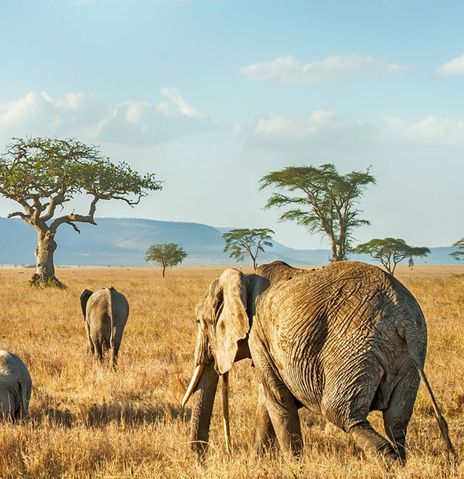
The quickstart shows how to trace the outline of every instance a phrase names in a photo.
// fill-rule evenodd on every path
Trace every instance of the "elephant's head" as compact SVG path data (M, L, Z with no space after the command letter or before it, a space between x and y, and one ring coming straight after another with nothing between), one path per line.
M219 375L226 376L235 361L249 356L247 338L250 328L250 320L247 313L247 308L250 285L249 279L242 273L235 269L226 269L218 279L212 282L196 309L197 329L197 339L195 351L195 370L182 402L184 406L193 394L192 422L191 435L193 449L200 454L206 450L213 404L217 386Z
M86 315L86 306L88 301L90 297L93 293L94 292L87 289L86 289L81 293L80 300L81 306L84 318L85 321Z

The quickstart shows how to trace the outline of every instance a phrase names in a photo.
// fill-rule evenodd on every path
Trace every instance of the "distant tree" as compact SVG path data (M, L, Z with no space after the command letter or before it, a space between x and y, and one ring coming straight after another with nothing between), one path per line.
M352 252L368 254L373 258L377 260L393 275L395 271L397 264L409 257L410 260L409 265L411 265L412 257L423 257L430 253L430 250L426 247L414 247L406 244L406 242L402 239L392 238L388 237L383 239L373 239L366 243L361 244L354 248Z
M181 263L188 256L184 249L179 245L175 243L166 243L162 244L152 244L147 250L145 256L145 261L158 263L162 268L162 276L164 279L166 267L172 267Z
M246 254L248 254L252 259L254 270L257 268L257 258L260 252L264 252L264 246L272 247L273 245L271 241L274 231L267 228L261 228L259 229L233 229L227 232L222 235L225 240L224 252L229 252L229 256L236 259L238 261L243 261Z
M56 277L53 258L57 245L55 237L58 228L64 224L70 225L76 232L80 232L76 222L96 224L94 219L97 203L101 200L122 200L132 206L137 205L142 197L146 196L149 191L160 190L161 186L153 174L140 175L125 163L113 164L99 150L96 146L89 146L73 139L38 138L13 138L11 144L7 145L6 152L0 156L0 194L20 205L23 210L10 213L8 217L19 217L36 230L38 243L35 250L36 270L30 282L35 285L48 285L63 286ZM79 195L89 196L90 202L87 214L78 214L73 210L66 214L62 214L65 204Z
M274 192L267 202L265 208L275 207L287 209L280 217L280 221L290 220L308 228L310 232L321 233L329 238L331 245L331 261L345 260L353 238L352 233L354 228L364 225L370 225L369 221L360 217L361 212L356 206L366 187L370 184L375 183L375 178L370 174L369 169L365 171L353 171L344 175L339 174L333 164L324 164L318 167L313 166L289 167L265 175L260 181L260 190L269 187L274 187L284 192Z
M464 259L464 238L461 239L452 245L458 248L458 250L450 253L455 259L459 260Z

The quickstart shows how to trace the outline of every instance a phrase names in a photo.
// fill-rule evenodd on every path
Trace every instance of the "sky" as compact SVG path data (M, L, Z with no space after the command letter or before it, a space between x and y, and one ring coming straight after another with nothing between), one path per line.
M74 138L97 146L114 162L125 161L141 172L156 172L164 187L133 208L119 201L99 202L96 216L133 217L172 221L188 221L226 227L269 227L275 231L275 240L295 248L326 248L327 240L291 223L278 223L279 211L262 209L272 190L258 191L260 177L288 166L335 164L340 174L369 168L377 183L368 187L358 206L372 225L357 229L354 234L358 242L389 236L399 237L416 246L448 246L464 236L463 180L464 176L464 2L444 0L331 0L321 1L263 0L0 0L0 152L12 137L43 136ZM1 217L18 208L10 201L0 197ZM85 209L85 201L77 200L76 207Z

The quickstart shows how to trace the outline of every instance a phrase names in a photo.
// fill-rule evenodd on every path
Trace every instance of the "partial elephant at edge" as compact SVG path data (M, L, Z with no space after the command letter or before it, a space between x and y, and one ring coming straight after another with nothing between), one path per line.
M14 354L4 350L0 350L0 413L1 417L13 420L24 419L29 419L29 405L32 389L32 380L29 372L26 366L20 358Z

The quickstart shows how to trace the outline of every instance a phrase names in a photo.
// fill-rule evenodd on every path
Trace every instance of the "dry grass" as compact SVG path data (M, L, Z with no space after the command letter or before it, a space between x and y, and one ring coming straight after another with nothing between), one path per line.
M248 360L235 365L231 379L231 401L233 452L229 457L224 452L218 397L211 435L211 451L204 464L197 463L188 448L189 410L181 410L180 401L191 374L194 343L193 310L207 285L223 268L187 268L170 270L164 281L154 269L105 269L77 268L59 270L59 276L68 286L67 290L35 290L26 286L31 270L1 269L0 347L18 354L29 367L34 383L31 405L32 421L25 425L0 424L0 478L84 478L88 477L111 478L303 478L435 478L464 477L464 466L451 466L446 461L429 400L421 386L409 432L409 461L407 466L387 469L381 464L364 458L344 433L326 425L322 419L307 412L302 413L306 448L303 458L299 461L279 455L258 459L251 453L256 391L254 375ZM404 269L398 275L418 298L428 321L429 333L428 374L449 422L451 433L461 457L464 452L464 390L462 365L464 353L464 267L429 267L423 266L411 272ZM83 322L78 299L82 289L113 285L129 298L131 311L120 353L120 369L116 374L87 357ZM373 420L380 427L379 415L374 415Z

